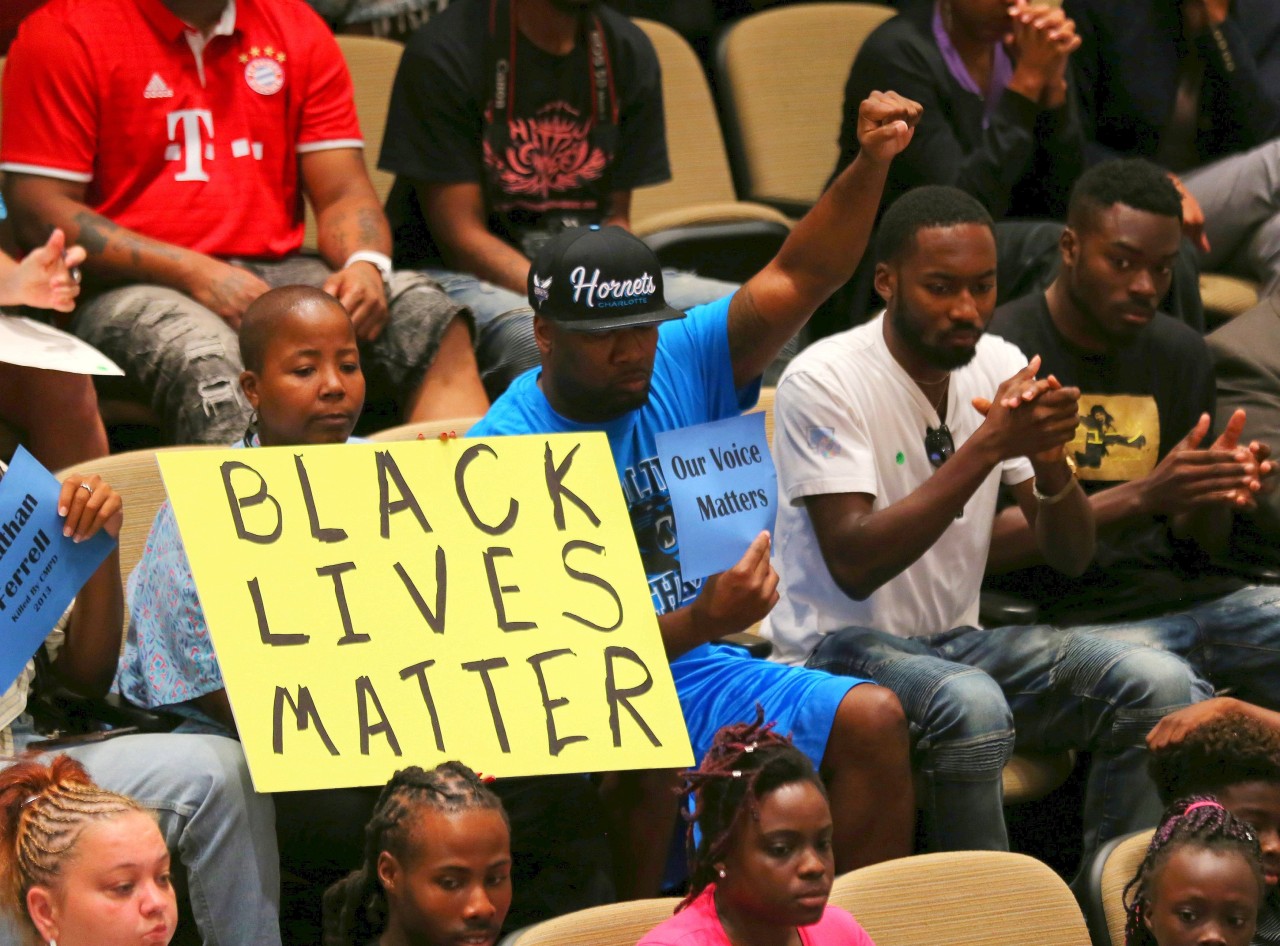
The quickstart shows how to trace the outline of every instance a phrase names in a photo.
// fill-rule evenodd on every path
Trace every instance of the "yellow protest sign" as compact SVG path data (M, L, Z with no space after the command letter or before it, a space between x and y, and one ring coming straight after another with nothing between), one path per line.
M683 767L693 759L632 530L604 434L564 435L158 454L256 788L271 791L382 784L399 767L458 758L479 771L499 776Z

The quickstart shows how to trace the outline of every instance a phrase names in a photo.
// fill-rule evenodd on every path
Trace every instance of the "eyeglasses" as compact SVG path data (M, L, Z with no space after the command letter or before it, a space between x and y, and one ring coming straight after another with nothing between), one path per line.
M941 467L955 453L955 445L952 435L944 421L937 428L927 427L924 439L924 447L930 463L935 469Z

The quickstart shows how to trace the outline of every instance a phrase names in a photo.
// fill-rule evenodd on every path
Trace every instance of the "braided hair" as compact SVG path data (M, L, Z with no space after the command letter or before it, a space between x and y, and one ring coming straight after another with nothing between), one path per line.
M0 893L3 897L0 907L30 926L26 905L26 893L34 886L55 887L83 831L90 825L125 813L145 810L136 801L101 788L94 784L80 762L61 754L47 764L33 760L18 761L0 772Z
M472 770L459 762L449 761L430 771L414 766L397 771L381 792L365 832L365 846L362 866L331 886L323 896L322 946L353 946L377 939L383 931L388 917L386 896L378 877L377 867L380 854L384 851L403 861L409 848L413 812L424 806L446 814L470 810L495 810L507 821L507 816L500 799Z
M692 903L715 878L715 863L726 855L746 811L753 818L759 818L759 800L782 786L798 782L811 782L825 795L825 788L810 759L794 746L790 738L775 733L773 722L765 723L763 707L758 704L755 722L728 725L718 731L711 747L698 767L685 773L687 795L692 795L695 803L692 813L685 815L690 823L687 838L688 854L691 870L689 892L676 911Z
M1176 801L1167 808L1135 876L1124 888L1123 899L1126 913L1125 946L1157 946L1155 938L1144 921L1144 913L1151 908L1153 879L1175 849L1188 846L1214 851L1234 851L1243 856L1257 880L1260 894L1265 892L1259 843L1255 834L1248 825L1233 816L1212 795L1193 795Z

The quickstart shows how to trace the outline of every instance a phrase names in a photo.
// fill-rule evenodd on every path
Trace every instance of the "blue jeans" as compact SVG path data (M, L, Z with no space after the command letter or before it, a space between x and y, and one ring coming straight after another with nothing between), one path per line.
M1198 674L1220 692L1225 691L1243 700L1273 709L1280 709L1280 586L1248 586L1182 611L1147 619L1075 628L1115 640L1146 645L1176 654L1186 660Z
M1045 626L986 628L962 627L929 637L905 639L871 629L854 627L828 634L811 654L806 666L837 673L868 677L897 694L912 727L921 777L920 794L931 850L1008 849L1008 838L1003 816L1002 769L1016 747L1031 750L1084 750L1093 754L1086 788L1084 853L1086 857L1106 840L1157 823L1161 806L1146 772L1145 735L1165 714L1211 695L1211 689L1177 656L1134 643Z
M185 869L192 912L204 946L280 946L279 911L279 865L272 798L253 791L241 744L226 737L205 735L139 734L68 748L64 752L80 761L100 786L134 798L155 814L168 847ZM0 943L25 942L0 922Z
M428 268L420 271L438 283L452 299L470 309L476 324L477 354L481 375L490 398L495 399L520 374L539 363L539 355L532 329L532 314L525 296L480 279L470 274L440 269ZM720 299L736 290L736 284L698 276L693 273L663 269L665 301L673 307L682 310Z

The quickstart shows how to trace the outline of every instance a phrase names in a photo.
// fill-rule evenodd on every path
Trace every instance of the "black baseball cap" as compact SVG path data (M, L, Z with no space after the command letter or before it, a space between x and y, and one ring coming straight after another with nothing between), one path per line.
M661 265L652 250L643 241L621 227L595 225L566 230L549 240L537 253L530 268L527 284L528 301L535 312L569 330L595 332L648 325L685 317L683 312L666 305Z

